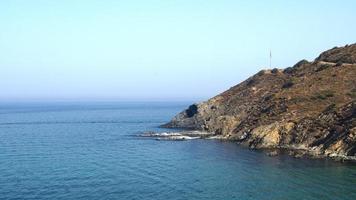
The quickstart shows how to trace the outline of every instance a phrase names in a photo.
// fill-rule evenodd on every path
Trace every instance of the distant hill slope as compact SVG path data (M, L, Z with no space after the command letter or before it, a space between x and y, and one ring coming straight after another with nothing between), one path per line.
M283 149L292 150L300 155L310 155L318 157L326 156L347 159L356 159L356 101L356 44L335 48L324 52L312 62L302 60L292 67L284 69L263 70L239 84L205 102L192 105L186 110L180 113L163 127L187 128L210 131L227 139L236 141L252 148Z

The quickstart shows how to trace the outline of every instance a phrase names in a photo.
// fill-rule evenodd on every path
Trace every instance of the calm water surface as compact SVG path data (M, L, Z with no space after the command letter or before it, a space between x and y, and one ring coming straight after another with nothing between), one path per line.
M189 105L188 103L12 103L1 103L0 108L0 199L158 199L254 199L356 199L356 166L328 161L295 159L287 156L269 157L263 153L242 148L233 143L207 140L177 141L159 141L136 137L140 132L148 130L165 131L156 127L170 119L173 115Z

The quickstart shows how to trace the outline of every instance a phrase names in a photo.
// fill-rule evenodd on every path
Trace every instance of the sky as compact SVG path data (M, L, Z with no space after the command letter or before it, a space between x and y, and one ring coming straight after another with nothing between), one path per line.
M291 66L302 59L312 60L322 52L335 46L342 46L356 42L356 1L316 0L267 1L253 0L249 1L227 0L151 0L139 1L99 0L95 1L85 0L63 0L59 1L45 0L1 0L0 5L0 101L29 100L205 100L239 83L260 70L269 68L269 52L272 51L272 67L283 68Z

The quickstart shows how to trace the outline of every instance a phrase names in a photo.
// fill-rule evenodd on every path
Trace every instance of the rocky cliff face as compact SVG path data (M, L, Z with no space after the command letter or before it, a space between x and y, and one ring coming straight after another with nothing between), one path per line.
M163 127L186 128L208 131L253 148L282 149L298 151L298 155L304 154L319 157L336 157L346 159L356 159L356 153L356 44L332 49L324 52L312 62L303 60L291 67L284 69L263 70L239 84L205 102L192 105L186 110L180 113Z

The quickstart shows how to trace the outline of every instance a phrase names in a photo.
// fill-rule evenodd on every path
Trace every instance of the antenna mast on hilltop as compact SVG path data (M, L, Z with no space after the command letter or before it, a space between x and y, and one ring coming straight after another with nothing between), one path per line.
M271 49L270 51L269 57L270 59L270 67L271 69L271 64L272 56Z

